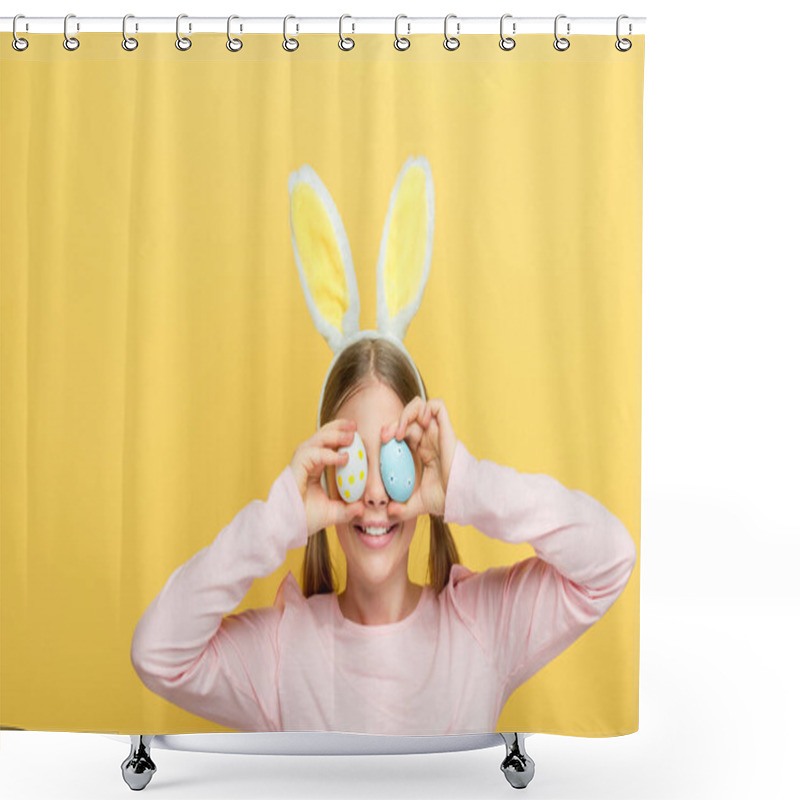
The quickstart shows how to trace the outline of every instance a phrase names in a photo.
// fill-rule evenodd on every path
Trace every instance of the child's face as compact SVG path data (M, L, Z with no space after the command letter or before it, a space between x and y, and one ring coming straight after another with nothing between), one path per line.
M341 408L336 418L354 420L365 446L368 469L366 485L361 499L364 505L364 514L349 524L336 524L337 535L347 560L348 581L353 580L379 585L400 571L407 577L408 553L416 526L416 518L399 522L388 514L389 497L381 479L379 464L382 427L399 419L404 407L399 397L386 385L373 379L348 400ZM390 535L379 540L365 533L360 533L358 528L367 525L379 527L398 523ZM335 468L329 465L326 478L330 497L342 502L335 485ZM418 458L415 454L416 485L419 485L421 472Z

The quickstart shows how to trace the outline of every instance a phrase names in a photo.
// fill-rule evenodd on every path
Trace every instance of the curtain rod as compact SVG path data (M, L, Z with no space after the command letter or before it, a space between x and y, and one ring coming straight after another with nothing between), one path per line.
M338 33L341 25L343 33L394 33L396 24L401 35L424 34L444 34L445 17L411 17L401 14L396 22L396 17L359 17L344 15L343 21L338 17L316 17L290 16L287 30L291 33ZM565 36L574 34L613 35L617 32L617 17L572 17L558 14L558 35ZM500 17L461 17L450 15L447 28L449 36L489 33L500 34ZM507 14L502 27L506 36L534 33L554 33L556 17L515 17ZM70 36L81 33L122 32L122 17L84 17L69 14L68 31ZM237 33L284 33L284 17L236 17L231 22L231 30ZM138 17L130 15L125 28L128 33L176 32L177 17ZM31 17L20 15L16 27L17 33L64 33L65 17ZM202 32L227 33L228 17L200 17L181 15L181 35ZM644 34L645 17L624 17L620 22L620 35ZM0 17L0 31L12 32L13 17Z

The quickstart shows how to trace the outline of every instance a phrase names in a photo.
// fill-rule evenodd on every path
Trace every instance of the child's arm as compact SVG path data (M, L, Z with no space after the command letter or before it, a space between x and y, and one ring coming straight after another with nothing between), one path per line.
M637 553L634 541L620 520L595 499L580 490L570 490L549 475L520 473L513 468L474 458L458 440L450 472L446 495L445 521L472 526L491 537L512 543L527 542L536 549L536 555L508 567L493 567L481 573L470 573L464 568L457 568L452 593L453 601L496 666L511 691L553 659L603 616L622 592L635 565Z
M131 661L142 682L154 692L193 713L238 730L280 730L280 717L276 680L278 662L277 627L283 610L279 606L248 610L227 617L240 603L255 579L271 574L284 563L287 550L305 545L308 535L304 505L291 469L287 466L271 487L267 500L255 499L238 512L231 522L220 531L212 543L175 570L139 620L132 639Z

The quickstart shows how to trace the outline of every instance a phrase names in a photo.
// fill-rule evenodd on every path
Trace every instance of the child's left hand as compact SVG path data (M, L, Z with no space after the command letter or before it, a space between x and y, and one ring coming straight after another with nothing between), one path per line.
M436 398L424 402L418 395L404 409L399 420L383 427L381 433L381 445L394 437L400 440L405 438L416 461L421 462L422 475L410 498L404 504L390 500L387 511L390 517L405 520L424 514L443 516L445 507L445 496L457 440L443 400Z

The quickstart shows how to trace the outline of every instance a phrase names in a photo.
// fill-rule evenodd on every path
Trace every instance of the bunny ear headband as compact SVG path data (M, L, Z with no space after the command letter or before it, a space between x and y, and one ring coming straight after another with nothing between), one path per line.
M306 163L290 175L288 183L292 244L304 295L315 327L328 343L335 355L322 382L316 425L319 430L322 401L329 376L341 352L352 343L363 338L386 338L403 352L414 370L423 401L426 397L418 369L402 342L411 320L419 308L430 269L433 236L434 200L432 173L427 158L410 156L401 168L392 191L383 230L377 266L377 330L359 330L359 293L350 249L344 226L330 193L312 168Z

